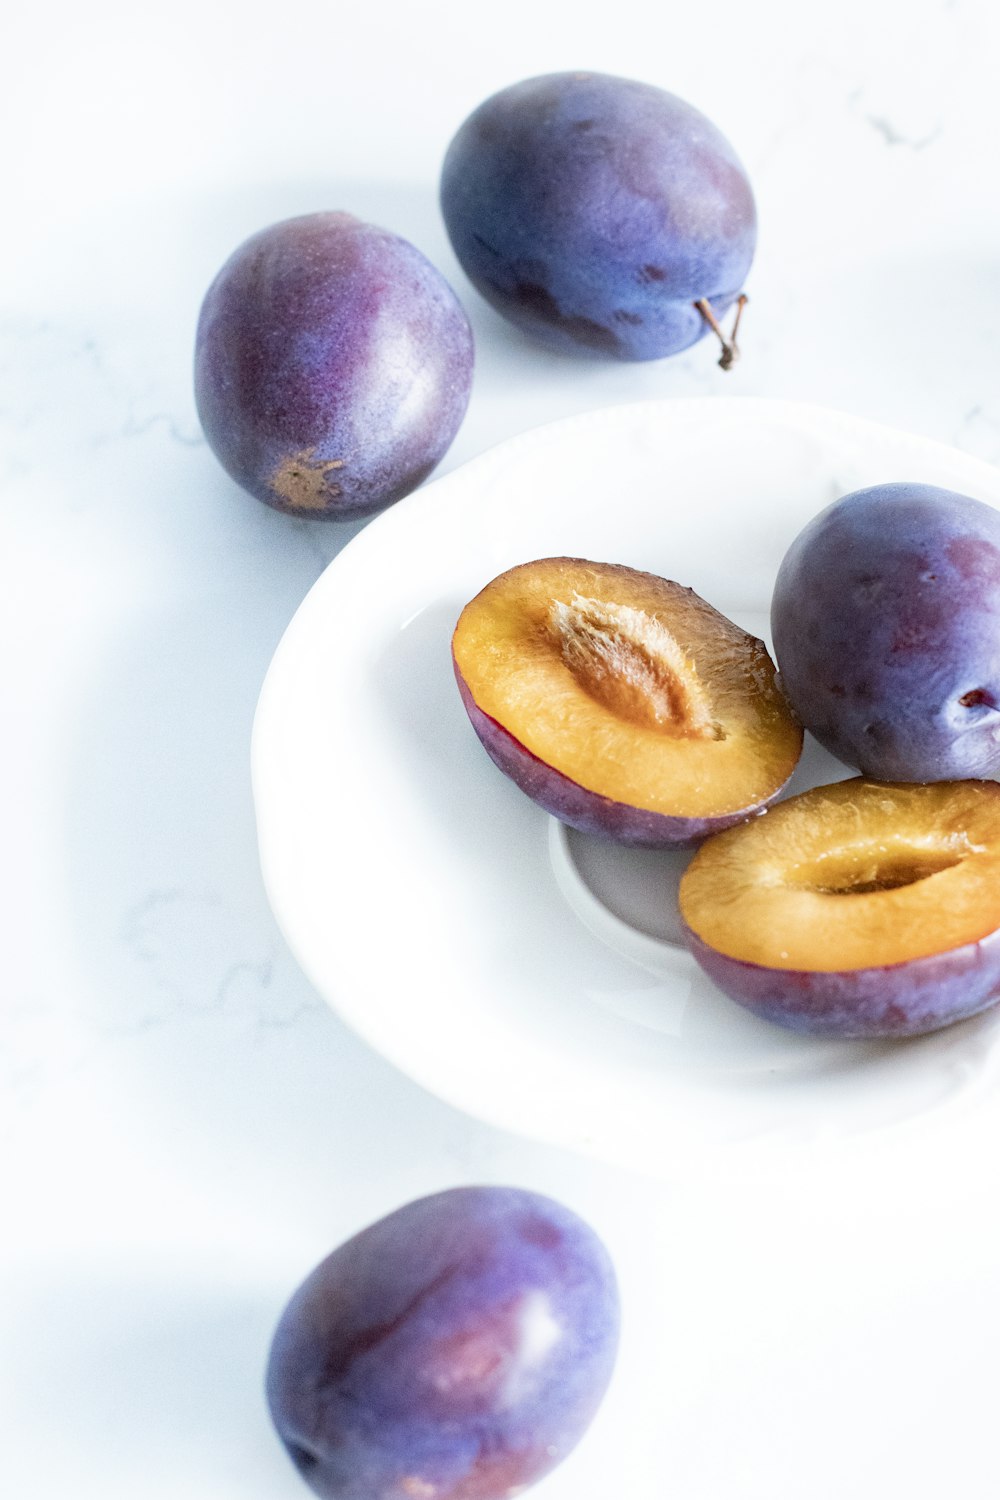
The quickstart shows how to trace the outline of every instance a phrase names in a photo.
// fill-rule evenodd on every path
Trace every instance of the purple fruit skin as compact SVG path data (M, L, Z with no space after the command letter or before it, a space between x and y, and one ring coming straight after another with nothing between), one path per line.
M494 719L479 709L457 665L453 663L461 697L475 732L495 765L544 810L567 825L598 838L634 847L655 848L691 848L710 835L763 813L780 794L779 787L771 797L748 808L715 817L691 818L665 815L625 804L588 790L539 759Z
M851 971L828 972L775 969L733 958L713 950L682 922L683 935L693 956L712 981L731 998L760 1017L785 1028L822 1037L849 1039L903 1038L932 1032L985 1010L1000 1000L1000 931L951 951L896 964Z
M274 1423L301 1475L324 1500L408 1500L496 1500L539 1478L565 1457L591 1422L609 1381L617 1347L619 1315L615 1276L605 1248L584 1221L550 1199L517 1188L473 1187L449 1190L407 1205L350 1239L317 1267L290 1300L274 1336L267 1376L267 1395ZM519 1318L533 1307L543 1320L532 1345Z
M786 694L807 729L832 753L873 779L923 782L991 776L1000 765L1000 514L987 504L946 490L915 483L897 483L857 491L835 502L812 520L793 542L779 569L772 602L771 623L777 664Z
M402 238L342 213L318 213L285 221L259 232L238 248L216 277L203 301L196 338L195 393L199 416L210 446L231 477L253 496L280 510L313 518L349 519L375 513L412 491L442 458L461 424L471 389L473 342L467 317L447 283L418 250Z
M598 73L563 73L528 79L489 98L461 125L446 154L441 181L441 207L457 258L480 293L507 318L556 349L638 361L677 353L697 341L709 327L693 303L706 297L720 316L741 292L756 244L756 209L746 173L728 142L706 117L680 99L651 85Z

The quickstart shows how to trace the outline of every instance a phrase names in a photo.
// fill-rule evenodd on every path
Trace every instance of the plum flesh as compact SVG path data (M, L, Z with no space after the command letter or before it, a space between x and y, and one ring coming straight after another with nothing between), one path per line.
M670 580L619 565L553 557L520 565L494 579L464 608L453 637L453 664L462 699L478 737L495 764L548 812L575 828L628 845L681 848L762 810L776 797L793 771L801 749L802 731L774 682L774 668L764 646L688 589Z
M447 151L441 182L442 212L459 262L481 294L513 322L555 348L635 360L656 359L688 348L710 327L696 303L707 298L717 316L725 312L741 293L756 242L756 211L747 175L727 140L705 116L679 98L647 84L598 73L561 73L525 80L487 99L462 125Z
M758 823L718 835L704 844L681 879L680 908L685 938L696 960L722 991L760 1016L794 1030L833 1037L903 1037L932 1031L982 1011L1000 999L1000 784L986 780L919 785L875 783L860 778L811 791L778 804Z
M778 571L770 618L781 683L805 726L837 757L875 779L917 782L991 776L1000 766L1000 512L964 495L921 484L897 483L865 489L841 498L814 518L794 540Z
M348 519L373 514L409 493L430 473L450 445L464 416L471 388L473 345L467 317L445 280L417 249L400 237L343 213L317 213L285 221L259 232L237 249L218 274L203 301L196 338L195 391L199 416L209 444L231 477L253 496L282 511L313 518Z
M546 1197L513 1188L475 1187L449 1190L409 1204L353 1237L320 1264L291 1298L273 1339L266 1389L273 1420L294 1463L316 1494L332 1500L500 1500L545 1474L566 1456L592 1421L610 1378L617 1346L619 1315L615 1277L606 1251L592 1230L573 1213Z
M561 822L593 836L637 848L684 848L696 845L709 835L764 810L766 803L717 817L683 817L667 815L623 803L589 790L540 760L496 721L479 709L459 672L455 671L459 690L473 728L491 759L524 793Z

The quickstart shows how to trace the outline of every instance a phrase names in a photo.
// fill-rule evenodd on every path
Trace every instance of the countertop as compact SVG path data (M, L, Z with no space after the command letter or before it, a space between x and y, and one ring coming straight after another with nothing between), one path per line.
M1 603L4 622L4 1000L0 1010L2 1491L25 1499L274 1500L306 1493L271 1432L260 1392L269 1336L285 1299L312 1264L350 1233L413 1197L454 1183L509 1182L560 1196L602 1231L617 1261L627 1313L619 1374L595 1428L539 1496L765 1500L992 1495L999 1181L935 1151L900 1176L824 1174L780 1183L657 1183L491 1129L433 1099L356 1039L311 989L279 936L261 887L249 777L249 737L256 698L272 652L309 586L359 528L287 519L243 495L219 468L198 430L189 377L200 296L223 260L248 233L290 214L340 207L411 238L451 280L473 320L478 358L471 408L440 474L531 425L601 406L659 395L784 397L830 405L1000 461L1000 203L994 190L999 26L992 0L847 0L833 11L767 1L702 8L536 4L511 0L501 13L446 0L353 9L292 0L282 8L184 0L153 17L122 4L46 6L7 22L6 141L17 141L5 192L0 363ZM481 303L454 261L437 211L436 178L450 134L484 96L523 76L581 66L646 79L697 103L735 143L756 188L761 226L738 367L723 375L707 340L678 358L639 366L562 358L535 348ZM373 933L392 920L372 891Z

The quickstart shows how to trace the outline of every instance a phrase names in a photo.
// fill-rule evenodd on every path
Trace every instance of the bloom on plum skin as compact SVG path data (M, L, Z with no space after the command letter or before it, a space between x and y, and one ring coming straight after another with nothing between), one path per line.
M554 348L634 360L656 359L686 349L708 331L709 323L697 304L706 298L713 316L722 315L740 296L756 243L756 209L746 173L728 142L704 115L675 96L646 84L599 73L563 73L528 79L486 100L459 129L446 154L441 183L442 209L456 255L473 284L504 316Z
M234 252L213 282L203 302L196 341L195 390L200 420L215 455L242 488L275 509L316 519L350 519L373 514L409 493L430 473L449 446L463 418L470 394L473 357L472 335L465 313L440 273L407 240L342 213L316 213L278 223L254 235Z
M516 1189L479 1187L453 1190L411 1203L350 1239L316 1268L290 1300L274 1336L266 1384L276 1429L304 1478L324 1500L368 1500L374 1495L443 1500L499 1500L547 1473L572 1449L592 1419L610 1377L617 1344L618 1306L614 1274L606 1252L591 1229L564 1207L542 1196Z
M917 782L986 777L1000 768L1000 512L967 496L915 482L880 485L843 497L816 516L792 542L777 574L771 617L775 653L784 688L804 725L837 757L875 779Z

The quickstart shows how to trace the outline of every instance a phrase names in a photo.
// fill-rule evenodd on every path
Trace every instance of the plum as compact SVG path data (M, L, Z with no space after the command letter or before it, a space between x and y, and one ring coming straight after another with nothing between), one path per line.
M775 671L764 646L682 585L625 566L552 557L520 565L495 578L463 610L452 638L453 664L463 702L483 746L499 768L544 809L572 827L622 843L650 847L682 847L762 810L783 789L801 752L802 731L775 683Z
M532 1192L506 1187L465 1187L436 1194L406 1205L350 1239L318 1265L292 1297L274 1335L267 1375L267 1396L277 1430L303 1478L325 1500L499 1500L546 1474L572 1450L595 1414L610 1378L617 1347L619 1318L616 1282L607 1252L590 1227L562 1205Z
M681 879L679 899L684 935L695 958L721 990L760 1016L796 1031L841 1038L905 1037L933 1031L985 1009L1000 1000L1000 785L992 781L887 784L857 778L795 796L771 809L766 818L720 834L703 844Z
M918 483L892 483L843 496L812 519L792 543L779 568L770 619L781 682L804 725L837 757L876 780L923 781L984 777L1000 769L1000 512L964 495Z
M460 426L470 395L473 355L472 335L465 312L441 274L407 240L343 213L329 211L290 219L258 232L237 249L214 279L202 305L196 339L195 392L199 416L208 442L227 472L248 492L278 510L312 518L350 519L375 513L412 491L442 458Z
M677 353L696 342L740 296L756 242L756 211L747 175L727 140L703 114L674 95L647 84L600 73L574 72L532 78L502 90L481 104L458 130L445 156L440 203L455 253L476 289L504 315L554 348L644 361ZM724 367L735 357L735 334L730 341L722 334Z

